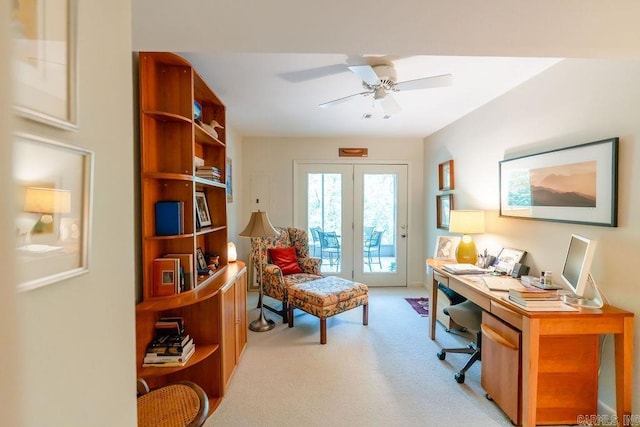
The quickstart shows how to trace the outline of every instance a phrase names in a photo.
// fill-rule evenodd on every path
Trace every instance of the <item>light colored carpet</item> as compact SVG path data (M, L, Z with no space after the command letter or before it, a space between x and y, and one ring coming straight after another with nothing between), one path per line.
M427 297L427 291L421 287L404 288L369 288L369 326L362 326L362 308L356 308L327 320L327 345L319 345L319 319L295 310L295 327L291 329L272 313L266 312L268 317L276 320L276 328L268 332L249 332L247 348L220 406L207 422L206 426L417 426L512 426L511 422L494 403L486 399L480 383L480 364L476 363L467 373L465 385L454 381L454 373L464 364L468 355L448 354L445 361L438 360L436 354L441 347L459 347L467 344L466 339L445 331L438 323L436 342L427 338L428 317L418 317L404 297ZM249 322L257 317L256 294L249 294Z

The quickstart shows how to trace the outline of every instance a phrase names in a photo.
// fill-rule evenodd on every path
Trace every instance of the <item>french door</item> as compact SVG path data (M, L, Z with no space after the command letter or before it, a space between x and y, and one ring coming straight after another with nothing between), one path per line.
M321 259L321 270L324 275L336 275L374 286L406 286L407 220L407 165L373 164L325 164L296 162L294 169L294 225L308 231L312 255Z

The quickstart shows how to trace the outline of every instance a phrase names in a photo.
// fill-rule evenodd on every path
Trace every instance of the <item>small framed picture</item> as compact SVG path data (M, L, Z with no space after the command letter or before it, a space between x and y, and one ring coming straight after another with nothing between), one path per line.
M511 274L516 263L518 263L525 257L526 251L517 249L507 248L503 248L500 252L493 265L494 271L503 272L509 275Z
M437 219L437 228L449 230L450 218L450 212L453 207L453 194L447 194L443 195L436 195Z
M454 165L453 160L449 160L449 161L439 164L438 170L439 176L439 190L443 191L450 190L454 190Z
M207 263L203 252L201 248L198 247L196 250L196 257L198 270L204 270L208 269Z
M196 191L195 196L196 208L197 222L200 227L211 226L212 222L205 193L201 191Z
M460 242L461 238L458 236L438 236L434 252L434 259L441 260L446 260L455 261L456 259L455 252L457 247Z

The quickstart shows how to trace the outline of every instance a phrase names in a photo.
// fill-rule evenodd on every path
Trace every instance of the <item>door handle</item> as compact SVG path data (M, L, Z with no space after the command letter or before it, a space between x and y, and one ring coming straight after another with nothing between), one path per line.
M408 236L405 234L401 234L400 237L405 238Z

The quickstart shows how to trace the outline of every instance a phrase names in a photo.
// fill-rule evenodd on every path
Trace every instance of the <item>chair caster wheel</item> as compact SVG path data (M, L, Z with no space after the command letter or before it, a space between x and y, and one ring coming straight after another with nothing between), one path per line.
M460 384L464 383L465 379L465 374L457 373L454 377L456 381Z
M446 354L446 353L441 351L437 353L437 356L439 360L445 360Z

